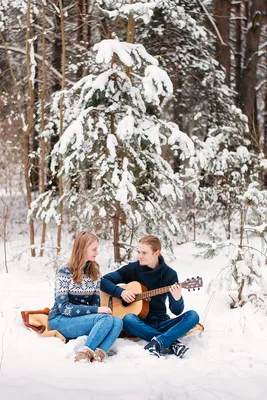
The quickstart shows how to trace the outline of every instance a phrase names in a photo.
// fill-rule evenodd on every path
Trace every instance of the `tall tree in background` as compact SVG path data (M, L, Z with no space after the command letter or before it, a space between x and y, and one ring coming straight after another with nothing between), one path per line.
M45 108L46 102L47 80L47 71L45 62L46 58L46 4L44 0L42 0L42 81L41 104L41 134L45 129ZM41 189L41 193L45 193L46 175L45 164L46 148L47 148L44 137L41 135L40 142L40 175ZM43 256L46 236L46 224L44 220L42 226L40 256Z
M264 2L266 19L267 2L241 0L232 2L231 7L229 1L169 0L138 1L88 0L64 0L62 7L64 16L66 67L62 77L62 59L63 48L59 2L30 0L34 14L41 21L43 4L46 8L46 14L41 23L32 23L27 52L25 48L26 30L27 0L8 3L4 0L0 0L0 28L3 33L3 41L0 45L2 64L8 63L1 80L3 91L0 104L3 125L15 136L14 120L22 122L18 132L23 132L28 122L25 112L26 106L33 117L33 128L29 134L30 190L34 187L31 183L37 182L40 174L40 190L44 197L44 206L53 203L55 212L50 215L46 213L46 223L53 214L59 224L62 219L58 218L59 190L59 175L49 174L50 155L59 139L59 135L78 117L75 108L84 94L82 87L65 92L68 96L60 107L61 89L90 73L94 80L106 71L102 63L92 62L92 47L99 37L111 39L112 31L123 41L132 44L134 36L137 43L144 44L149 52L162 66L173 82L173 97L167 102L163 95L159 95L159 103L145 101L146 114L158 119L165 118L171 122L178 123L182 131L189 133L196 145L197 155L186 164L181 158L182 151L179 147L168 142L171 133L166 129L164 141L160 134L160 147L164 147L162 158L167 159L174 171L180 173L182 169L186 181L190 175L195 184L187 186L200 215L208 205L217 204L213 218L226 213L230 222L233 207L239 207L238 197L250 179L258 179L254 168L257 163L255 153L264 151L266 157L266 51L266 20L262 20L260 8ZM68 202L70 219L81 226L83 211L82 205L88 191L100 188L109 178L98 178L98 169L91 159L86 159L81 174L78 163L66 174L62 165L67 186L65 193L72 189L72 199L79 198L75 203ZM99 222L103 218L108 226L104 234L110 231L110 220L117 224L116 230L119 234L115 240L118 260L118 236L126 240L128 230L133 232L136 226L141 227L138 219L130 218L132 225L125 225L128 215L121 206L102 217L102 206L95 209L95 217L88 216L102 234L103 228ZM118 58L115 54L108 67L120 67L135 89L141 90L141 81L148 79L143 72L148 65L138 68L135 59L132 66L122 60L117 64ZM109 131L116 137L118 121L129 114L125 106L121 114L114 111L104 115L110 122ZM29 85L26 68L26 60L30 60L32 72L36 73L32 89L39 87L39 99L33 96L28 103ZM180 217L184 218L183 210L187 213L190 202L187 197L185 203L175 202L174 211L179 206ZM243 112L250 116L250 134L246 127L246 120L235 105L242 107ZM94 106L105 105L102 89L101 95ZM112 82L117 89L121 79L116 76ZM40 149L35 149L37 132L40 138ZM31 165L37 153L40 165ZM247 138L252 139L253 152ZM35 62L42 66L39 72ZM258 34L258 46L254 45ZM69 112L62 114L66 106ZM244 107L249 103L248 113ZM10 91L10 82L15 83ZM51 188L49 201L47 192ZM118 144L123 139L117 137ZM149 223L145 218L144 226ZM48 153L45 158L45 148Z
M24 132L24 171L26 187L28 209L30 210L32 198L31 197L31 189L30 172L31 168L30 155L30 138L34 131L34 109L35 111L34 100L35 97L34 92L35 70L36 63L34 59L34 47L32 34L31 27L32 12L31 7L31 0L28 0L27 5L27 18L26 41L26 64L27 72L28 90L28 94L29 100L27 110L27 124L26 129ZM29 223L30 231L30 236L31 252L32 256L35 256L34 237L34 223L32 219Z
M64 106L64 95L65 83L66 61L66 57L65 36L64 19L63 4L63 0L59 0L60 18L60 26L62 49L62 53L61 64L62 72L61 91L59 105L59 141L63 134ZM59 218L60 223L58 224L57 239L57 252L59 253L61 249L62 223L63 225L63 197L64 193L63 184L63 178L61 174L59 177L59 193L60 197L59 206L59 214L60 220ZM60 170L63 164L60 160L59 165Z
M179 231L178 221L173 212L177 199L182 196L181 183L178 173L174 173L169 163L163 159L161 146L168 143L179 148L185 158L193 154L192 143L186 135L180 131L177 125L160 119L160 105L163 99L172 93L172 85L166 73L158 67L158 61L147 53L143 46L113 39L103 41L95 45L97 66L96 73L83 78L66 93L66 101L72 105L68 110L68 114L73 116L72 121L53 151L55 166L62 160L63 166L60 173L68 176L76 170L81 176L90 169L94 175L94 185L90 190L86 188L78 193L73 189L63 194L70 207L75 207L79 215L81 226L96 226L100 217L108 232L113 221L114 255L115 261L121 261L121 248L127 246L128 239L138 232L157 232L168 245L172 245L172 239ZM46 201L44 195L33 204L33 212L44 218L48 215L55 215L55 203L52 195L47 192ZM133 20L127 33L129 41L133 41ZM111 13L120 15L125 10L121 8ZM135 17L135 10L132 6L131 15ZM128 19L127 12L122 17ZM158 221L162 222L159 230Z
M257 71L259 56L259 47L262 24L263 24L263 16L266 3L265 0L253 0L250 4L249 15L249 19L247 27L246 42L242 76L241 95L241 105L243 112L247 115L249 122L251 138L252 138L254 147L259 149L259 140L258 133L256 129L257 124L256 113L256 95L257 75Z
M231 4L231 0L214 0L214 13L216 24L221 36L223 42L219 39L216 40L216 58L218 61L225 69L226 82L229 87L230 85L231 76L230 43L230 26Z

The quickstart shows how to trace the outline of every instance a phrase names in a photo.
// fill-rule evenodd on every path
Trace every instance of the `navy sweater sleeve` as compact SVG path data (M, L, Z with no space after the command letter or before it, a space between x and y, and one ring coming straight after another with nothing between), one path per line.
M182 296L177 302L174 298L169 291L168 295L169 301L169 307L172 313L178 316L179 315L183 312L184 308L184 301ZM177 273L174 271L173 276L171 280L168 285L171 285L179 282L178 279Z
M102 291L107 293L114 297L120 298L121 294L124 289L122 287L118 286L117 285L121 283L125 283L126 284L134 280L136 280L136 263L129 263L118 270L107 274L102 277L101 280L100 288Z

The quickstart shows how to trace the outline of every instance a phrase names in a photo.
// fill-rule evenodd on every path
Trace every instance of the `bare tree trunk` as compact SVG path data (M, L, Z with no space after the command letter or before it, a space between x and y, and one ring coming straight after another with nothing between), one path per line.
M87 49L90 49L92 38L92 24L94 21L92 14L92 9L93 5L91 1L89 0L85 0L85 12L86 16L85 25L85 40L87 44Z
M266 160L267 158L267 88L266 86L265 93L265 109L264 122L265 120L264 127L264 138L263 149ZM266 188L267 188L267 173L264 174L263 183L263 187Z
M55 12L55 39L53 42L53 53L52 64L54 69L61 72L61 77L63 72L61 71L62 67L61 65L62 61L62 40L60 32L61 27L61 23L60 16ZM58 188L58 180L56 174L52 175L50 166L51 160L49 162L47 174L47 181L52 183L49 183L48 188L54 187ZM56 143L58 142L59 136L56 125L53 127L54 133L50 140L50 153L51 153ZM58 92L61 88L60 82L57 78L51 88L52 93ZM57 7L59 7L59 3L57 0Z
M39 191L39 180L40 182L39 176L40 172L39 163L39 157L37 156L37 152L39 147L39 143L38 134L36 127L35 121L33 121L33 125L31 141L31 147L34 154L34 157L32 158L31 181L31 190L34 191ZM34 105L33 115L35 114L36 108L36 104L38 100L38 81L39 69L38 62L35 68L35 78L33 88L33 107ZM38 40L34 40L33 44L34 48L34 53L38 55ZM35 31L36 30L32 29L32 37L35 37Z
M231 236L231 208L230 204L228 204L227 209L227 240L230 240Z
M242 3L240 2L235 2L234 6L235 8L235 87L237 95L237 104L240 108L241 104L241 101L240 96L241 90L242 68L242 15L243 17L242 8Z
M77 11L77 41L79 44L82 40L83 42L83 23L84 25L83 17L84 1L82 0L78 0L76 5Z
M8 273L7 256L6 246L7 244L7 227L9 216L9 210L6 204L4 204L3 211L2 223L3 227L3 235L4 253L4 261L5 265L6 273Z
M129 18L127 28L127 42L130 43L134 43L135 31L135 21L132 15L130 15ZM130 4L134 4L134 0L130 0Z
M66 58L65 38L64 25L63 1L59 0L60 11L61 27L61 31L62 53L62 75L61 90L64 90L65 86L65 80ZM57 242L57 253L59 253L61 249L61 237L62 233L63 215L63 179L62 174L59 178L59 187L60 203L59 208L60 220L60 224L58 225ZM60 120L59 137L61 137L63 133L63 109L64 97L61 93L60 104ZM61 170L62 166L62 161L60 161L59 169Z
M24 134L24 172L26 188L27 200L28 209L30 210L31 206L31 195L30 172L30 163L29 159L30 147L30 134L32 131L34 123L34 92L32 78L31 66L30 49L31 27L31 0L27 0L27 18L26 41L26 56L27 76L29 92L28 117L28 124L26 130ZM30 230L30 237L31 253L32 257L35 257L34 238L34 225L32 220L29 224Z
M113 236L114 240L113 239L114 251L114 258L115 262L120 262L121 260L120 250L119 239L119 232L120 214L120 206L118 202L117 201L115 205L116 209L115 214L113 218L113 232L114 232Z
M248 117L251 134L253 138L255 147L258 148L259 144L259 140L257 132L255 132L255 116L256 94L257 73L258 59L259 58L258 54L261 29L263 19L264 3L265 0L254 0L251 2L250 15L250 19L248 25L248 29L246 37L246 46L242 78L241 93L241 106L243 111Z
M82 45L84 41L84 36L83 32L84 28L84 0L78 0L77 3L76 10L77 8L77 33L76 40L78 44L82 46ZM78 79L80 79L83 75L83 69L82 65L80 65L78 66L77 75ZM78 60L81 61L81 59Z
M130 15L128 20L127 29L127 42L130 43L134 43L135 29L135 21L133 17L133 16ZM130 75L132 68L130 67L126 67L126 73L131 79L131 75ZM134 4L134 0L130 0L130 4Z
M119 202L116 202L115 206L116 210L114 215L113 218L113 230L114 242L113 240L114 248L114 256L115 262L120 262L121 260L120 250L119 237L119 228L121 215L121 211ZM134 41L135 27L135 23L134 19L131 15L128 20L127 31L127 42L129 43L133 43ZM115 134L115 117L112 113L111 118L111 133ZM130 77L131 68L130 67L126 67L126 72L129 77ZM130 4L134 4L134 0L130 0ZM115 60L112 60L112 65L114 61Z
M46 94L47 74L45 62L46 56L46 5L42 1L42 82L41 109L41 131L44 132L45 126L45 108ZM40 169L41 187L41 193L45 193L45 163L46 145L43 136L40 141L41 155ZM46 224L43 220L42 230L40 256L43 256L44 252L45 241L46 233Z
M217 37L216 44L216 58L219 63L225 68L226 78L226 82L229 87L230 85L231 64L230 59L230 48L229 44L230 34L230 22L231 4L231 0L214 0L214 11L216 23L217 26L224 43L224 45Z
M121 258L119 240L119 235L120 221L121 211L119 202L115 202L115 212L113 218L113 236L114 256L114 261L117 262L121 262ZM111 113L111 126L110 124L111 129L111 133L114 134L115 132L115 115ZM114 60L112 60L113 64Z
M240 236L240 240L239 247L242 248L243 243L244 229L246 221L248 209L249 208L248 204L245 204L244 210L241 210L241 221Z

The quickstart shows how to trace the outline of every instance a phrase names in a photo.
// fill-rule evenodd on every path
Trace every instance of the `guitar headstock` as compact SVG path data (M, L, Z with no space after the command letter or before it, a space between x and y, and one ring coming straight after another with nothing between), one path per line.
M196 278L192 277L190 280L189 278L185 281L181 283L182 288L188 289L190 292L190 289L194 289L193 290L197 289L199 290L203 285L203 279L201 277L197 276Z

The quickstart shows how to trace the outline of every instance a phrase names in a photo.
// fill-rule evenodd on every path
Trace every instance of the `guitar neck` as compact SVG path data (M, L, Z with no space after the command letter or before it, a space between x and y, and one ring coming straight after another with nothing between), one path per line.
M135 301L137 301L153 297L154 296L160 295L168 292L173 285L171 285L164 287L144 292L136 295ZM198 277L196 278L188 279L184 282L180 283L181 287L189 290L192 289L194 290L203 286L203 282L202 278Z
M169 286L168 286L152 290L137 294L135 301L141 300L153 297L157 295L163 294L169 291L172 285L171 285Z

